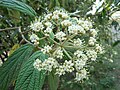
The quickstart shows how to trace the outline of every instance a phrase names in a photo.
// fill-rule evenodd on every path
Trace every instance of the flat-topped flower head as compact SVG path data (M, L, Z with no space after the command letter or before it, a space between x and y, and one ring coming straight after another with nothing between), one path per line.
M95 63L92 61L96 61L98 56L98 55L102 54L103 49L102 47L97 40L98 40L98 32L96 26L94 29L92 20L77 17L73 17L69 16L72 15L64 10L56 10L54 11L44 15L39 21L40 22L36 22L32 23L31 27L32 31L33 34L30 37L31 42L34 44L39 41L40 42L37 47L39 48L42 53L47 55L49 59L45 59L43 62L39 60L36 60L33 66L40 71L40 70L44 70L48 72L49 73L53 71L54 71L56 75L62 76L66 74L72 74L76 81L80 81L86 78L87 78L87 73L86 69L89 69L88 66L90 67L90 63ZM76 73L76 77L75 75Z

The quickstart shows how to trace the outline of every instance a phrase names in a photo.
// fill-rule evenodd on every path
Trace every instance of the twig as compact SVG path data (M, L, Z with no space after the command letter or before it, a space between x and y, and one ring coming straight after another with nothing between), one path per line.
M38 48L39 49L41 49L41 47L35 45L26 39L24 35L23 35L21 31L21 27L19 27L19 31L23 39L28 43Z
M65 53L69 58L69 59L73 59L72 58L64 48L63 49L63 50Z
M21 31L21 27L19 27L19 31L22 37L27 43L32 44L32 43L27 40L24 36Z
M61 45L54 40L50 38L50 40L51 40L56 44L60 46Z
M14 27L10 28L0 29L0 32L10 30L19 29L19 27Z

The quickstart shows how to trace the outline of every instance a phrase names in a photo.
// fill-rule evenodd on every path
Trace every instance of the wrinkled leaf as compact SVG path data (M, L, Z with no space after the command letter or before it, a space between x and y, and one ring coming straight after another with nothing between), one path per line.
M46 60L44 59L48 57L39 51L38 51L34 53L24 64L19 74L16 85L15 90L41 90L42 87L44 82L45 76L45 71L38 71L38 70L34 68L33 64L36 59L38 58L43 61Z
M1 68L0 66L0 89L3 90L8 90L9 86L13 84L13 83L17 78L18 74L22 64L26 61L31 54L33 49L33 46L26 44L28 45L24 45L11 54L10 57L9 56L7 60L2 66Z
M24 3L16 0L0 0L0 6L2 6L8 8L17 10L22 12L31 16L36 16L36 12L32 9L33 8Z

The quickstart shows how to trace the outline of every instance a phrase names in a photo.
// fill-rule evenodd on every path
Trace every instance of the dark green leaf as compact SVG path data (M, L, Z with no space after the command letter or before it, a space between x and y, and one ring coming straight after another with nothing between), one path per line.
M38 70L34 68L33 64L36 58L37 59L38 58L43 61L46 60L44 59L48 57L39 51L38 51L36 52L26 61L21 69L21 70L18 77L16 85L15 90L41 90L42 87L44 82L45 76L45 71L38 71Z
M11 54L7 61L1 66L3 67L0 67L0 89L3 90L8 90L9 86L13 84L13 83L17 78L19 72L22 64L24 63L24 60L25 62L30 55L31 55L33 48L33 46L26 44L28 45L25 45L21 47L14 52L12 53L14 54Z
M36 16L36 12L32 9L33 8L24 3L16 0L0 0L0 6L2 6L8 8L14 9L22 12L27 14L31 16Z
M114 42L112 46L114 47L118 45L120 42L120 40L119 40L115 42Z
M54 40L54 33L53 32L50 33L49 38L48 38L51 44L55 43L52 40ZM51 40L51 39L53 39Z

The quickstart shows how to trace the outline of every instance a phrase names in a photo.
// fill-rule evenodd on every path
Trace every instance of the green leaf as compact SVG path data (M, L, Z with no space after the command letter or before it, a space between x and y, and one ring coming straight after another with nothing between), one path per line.
M14 9L22 12L31 16L36 16L36 12L32 9L33 8L24 3L16 0L0 0L0 6L2 6L8 8Z
M13 22L13 23L18 24L16 23L20 23L21 19L20 21L20 12L15 10L9 9L8 10L8 14Z
M116 41L115 41L112 46L114 47L118 45L120 42L120 40Z
M30 55L31 55L33 48L33 46L26 44L28 45L24 45L11 54L10 57L9 56L7 60L2 66L1 68L0 66L0 89L3 90L8 90L9 86L13 84L13 83L17 78L19 72L22 64L24 63L24 60L25 62Z
M53 70L50 74L49 72L48 79L48 81L50 90L57 90L59 83L59 76L54 74Z
M48 57L39 51L38 51L36 52L24 63L23 67L22 67L20 72L16 83L15 90L41 90L42 87L44 82L45 76L45 71L38 71L38 70L34 68L33 64L36 58L37 60L37 58L43 61Z
M54 42L52 40L54 40L54 33L52 32L49 35L49 38L48 38L50 42L50 44L53 44ZM53 39L51 40L51 39Z

